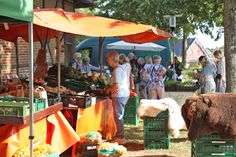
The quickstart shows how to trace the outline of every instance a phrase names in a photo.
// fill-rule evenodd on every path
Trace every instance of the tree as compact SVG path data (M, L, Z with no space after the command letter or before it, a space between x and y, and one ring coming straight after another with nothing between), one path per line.
M225 36L225 44L224 51L226 59L226 68L227 92L231 92L235 93L236 91L236 1L234 0L225 0L224 3L224 18Z
M172 14L182 14L182 16L177 19L177 28L174 33L179 37L181 36L185 39L190 33L194 34L196 29L200 29L204 33L208 34L212 36L212 31L215 25L218 26L223 26L223 0L190 0L192 1L186 0L97 0L98 7L97 14L100 15L113 18L147 24L157 26L167 31L168 31L169 27L169 23L168 19L163 17L163 15ZM219 36L221 32L223 31L219 31ZM184 51L187 48L183 48ZM185 53L182 54L185 56ZM185 61L185 58L182 59Z

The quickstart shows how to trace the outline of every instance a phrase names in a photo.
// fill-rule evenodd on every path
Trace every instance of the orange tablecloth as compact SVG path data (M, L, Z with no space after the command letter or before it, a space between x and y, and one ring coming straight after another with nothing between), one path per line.
M99 101L94 105L91 106L91 107L84 109L80 109L78 110L76 127L76 131L78 135L89 132L94 131L98 131L102 133L103 137L104 137L108 140L112 138L116 133L116 127L113 115L113 111L112 102L110 99L105 99L100 101Z
M5 125L1 127L0 128L0 147L1 157L10 157L20 148L29 145L29 125L12 125L8 124L10 125ZM47 120L52 123L55 127L52 137L51 141L51 145L57 150L59 154L63 152L67 149L74 144L79 141L79 137L67 121L60 111L50 116L47 119ZM46 118L45 118L34 123L34 136L35 134L34 142L36 142L40 140L45 141L46 141L46 132L47 128Z

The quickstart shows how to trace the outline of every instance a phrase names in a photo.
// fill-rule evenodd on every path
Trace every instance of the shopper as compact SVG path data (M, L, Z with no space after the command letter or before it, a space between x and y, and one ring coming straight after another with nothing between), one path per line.
M205 57L201 57L200 56L199 61L202 65L203 69L202 70L202 77L201 79L203 80L204 88L204 93L215 92L216 90L215 75L216 77L216 67L214 63L210 61Z
M73 57L72 61L69 63L69 67L70 66L74 69L82 71L80 70L82 70L81 57L81 53L78 52L74 54Z
M151 79L151 85L149 87L148 92L151 100L152 99L160 99L164 98L165 92L164 86L164 82L163 78L166 72L165 66L161 65L161 57L157 55L156 55L154 56L153 57L153 61L154 63L151 68L151 75L150 73Z
M100 68L92 65L90 63L90 58L89 57L85 57L81 60L83 60L82 67L81 65L82 71L83 72L89 74L93 71L100 71Z
M145 64L143 68L141 73L144 87L144 93L143 93L145 98L150 98L150 94L148 90L151 84L151 75L150 77L151 72L151 68L153 64L152 57L150 56L146 56L145 59Z
M125 106L129 98L130 94L129 87L127 86L128 82L127 75L125 70L119 63L119 53L116 51L112 51L107 53L107 62L109 66L113 69L111 77L111 86L110 86L105 89L106 91L111 93L113 109L114 109L114 118L116 123L117 129L116 135L113 140L113 142L117 142L119 144L124 144L127 142L126 141L124 137L124 118L123 120Z
M119 55L119 63L121 66L126 72L127 77L128 81L126 82L128 82L128 86L130 90L134 90L134 85L133 76L131 72L131 66L129 62L129 60L126 56L126 55L122 53L122 54Z
M218 92L225 93L226 85L226 74L225 70L226 72L225 67L225 58L220 50L216 50L214 53L214 56L216 60L217 73L216 78L216 91Z

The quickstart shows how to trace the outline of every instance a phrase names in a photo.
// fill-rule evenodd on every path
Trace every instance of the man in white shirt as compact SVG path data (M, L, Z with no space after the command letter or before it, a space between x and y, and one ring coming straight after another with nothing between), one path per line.
M125 138L124 137L124 118L123 120L125 106L128 100L130 95L128 78L127 74L125 70L119 63L119 53L116 51L112 51L107 53L107 61L109 66L113 69L111 77L111 86L105 89L107 93L108 92L111 93L112 99L112 103L114 111L114 118L116 123L117 129L116 135L113 141L114 142L116 142L120 144L125 144L126 142Z
M216 50L214 53L214 56L216 60L217 73L216 80L216 91L218 92L225 93L226 87L226 74L225 70L226 72L225 65L225 57L223 56L221 51L220 50Z

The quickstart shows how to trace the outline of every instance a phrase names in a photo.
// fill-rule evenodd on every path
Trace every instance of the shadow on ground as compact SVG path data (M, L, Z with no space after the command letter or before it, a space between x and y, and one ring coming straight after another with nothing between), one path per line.
M124 145L127 149L127 151L135 151L144 150L144 145L143 144L135 143L128 143Z
M171 143L175 143L184 142L188 140L187 138L172 138L171 141Z

